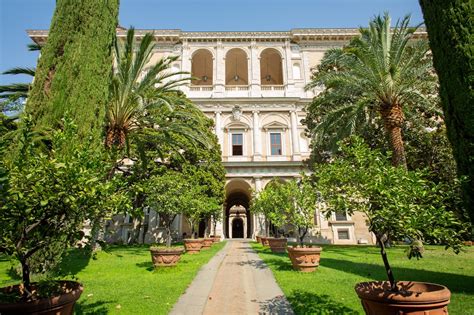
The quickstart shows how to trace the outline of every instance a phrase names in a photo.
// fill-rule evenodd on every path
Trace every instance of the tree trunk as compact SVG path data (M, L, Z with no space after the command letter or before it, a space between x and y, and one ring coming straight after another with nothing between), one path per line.
M404 122L404 116L402 108L399 104L383 104L380 109L381 116L383 120L385 129L388 135L389 140L389 144L392 152L392 166L407 168L406 162L406 158L404 146L401 129Z
M171 226L172 222L169 222L167 225L167 234L166 245L167 247L171 247Z
M22 268L22 281L25 288L25 293L24 291L23 298L26 299L31 293L31 287L30 274L30 270L29 266L26 261L26 259L21 259L20 261Z
M381 238L377 236L377 243L378 241L380 247L380 251L384 264L384 265L388 279L390 283L392 291L398 291L391 267L388 261L388 258L385 250L385 246L384 242Z
M440 81L440 93L447 129L447 134L453 148L454 157L457 163L458 176L467 176L467 180L463 184L463 196L465 207L469 212L471 221L474 225L474 94L474 55L472 49L474 45L474 23L472 17L474 6L471 0L419 0L422 9L429 38L430 47L433 55L433 62Z

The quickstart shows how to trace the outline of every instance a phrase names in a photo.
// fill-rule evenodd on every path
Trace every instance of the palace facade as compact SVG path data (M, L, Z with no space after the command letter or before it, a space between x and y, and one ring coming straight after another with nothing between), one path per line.
M223 209L223 220L217 224L216 234L226 238L242 237L251 238L264 232L265 224L261 216L250 213L249 208L253 191L260 191L274 178L286 179L297 178L305 169L304 160L309 157L309 141L301 121L305 116L304 108L320 90L305 90L305 86L310 82L311 72L320 62L326 50L347 44L350 39L359 34L358 29L293 29L286 32L186 32L179 30L136 30L135 35L139 41L147 32L154 32L156 47L151 63L170 55L179 55L181 59L172 65L173 70L189 72L196 78L189 86L182 87L183 92L209 117L215 121L215 129L222 151L222 160L226 169L226 199ZM319 243L352 244L373 244L373 237L367 228L363 215L359 213L350 216L343 214L335 215L328 219L316 210L314 219L317 226L308 237L308 241ZM156 211L145 211L145 224L140 226L140 238L148 242L159 242L163 232ZM126 241L135 227L133 221L127 216L117 216L108 225L110 241ZM174 224L176 238L189 234L189 228L184 218L178 218ZM37 43L43 44L47 37L47 31L32 30L27 33ZM117 29L118 37L126 37L126 29Z

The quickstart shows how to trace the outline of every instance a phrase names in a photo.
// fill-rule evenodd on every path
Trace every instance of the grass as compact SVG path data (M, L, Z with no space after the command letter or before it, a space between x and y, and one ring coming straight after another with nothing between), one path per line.
M363 314L363 310L359 299L354 290L355 284L362 281L375 280L386 280L386 275L378 248L366 246L341 246L329 245L323 246L320 265L314 273L301 273L293 270L287 254L274 254L268 249L257 243L251 244L271 269L278 283L290 302L296 314ZM450 315L465 315L474 314L474 247L469 247L458 255L440 246L427 246L424 256L421 260L409 260L404 252L407 247L399 246L388 249L388 256L396 279L430 282L446 285L452 293L449 309Z
M192 281L200 268L224 246L224 241L212 246L211 250L206 250L196 255L183 254L177 267L162 268L154 270L148 246L113 246L104 251L98 252L95 258L80 250L73 250L63 259L62 266L63 271L74 273L84 286L84 292L75 307L75 314L167 314ZM18 283L18 279L10 269L11 263L4 257L0 257L0 287L14 283Z

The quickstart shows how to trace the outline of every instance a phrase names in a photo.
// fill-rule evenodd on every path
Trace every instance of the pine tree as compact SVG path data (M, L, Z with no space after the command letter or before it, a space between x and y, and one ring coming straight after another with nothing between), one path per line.
M81 139L92 134L98 140L102 136L104 122L105 110L108 99L112 67L112 51L119 7L119 0L57 0L55 12L52 20L47 42L41 53L32 90L26 106L26 111L31 114L37 126L48 129L59 127L61 120L66 112L79 125L78 134Z
M468 210L472 222L474 223L474 91L473 87L474 81L474 2L470 0L420 0L429 37L433 58L434 66L438 74L440 83L440 93L447 127L448 137L452 145L454 156L456 160L459 176L467 176L467 181L463 184L465 205Z

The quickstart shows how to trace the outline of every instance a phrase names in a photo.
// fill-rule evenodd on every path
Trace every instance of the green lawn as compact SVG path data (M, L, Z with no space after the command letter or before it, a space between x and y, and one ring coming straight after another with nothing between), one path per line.
M167 314L178 299L192 281L202 265L206 263L223 247L225 242L213 245L212 249L204 251L197 255L183 254L178 266L169 268L162 268L154 270L151 261L151 257L147 246L114 246L104 251L98 253L95 259L78 250L72 251L63 261L64 270L74 272L79 280L84 286L84 291L75 308L76 314ZM14 277L10 271L10 262L4 257L0 257L0 286L11 284Z
M354 289L356 283L368 280L386 280L385 270L377 248L364 246L323 246L320 264L316 272L304 274L293 270L287 254L274 254L268 249L254 242L253 248L257 250L260 256L270 267L278 283L289 300L297 314L362 314L363 310ZM445 285L451 290L452 296L449 311L450 315L463 315L474 314L474 247L469 247L458 255L440 246L427 246L424 256L421 260L408 260L404 252L405 247L400 246L388 249L388 254L396 279L401 280L412 280L437 283Z

